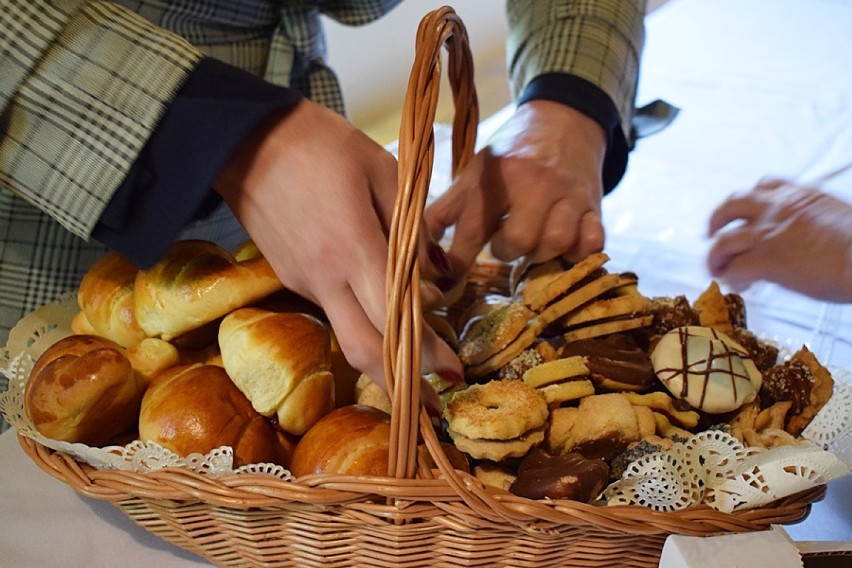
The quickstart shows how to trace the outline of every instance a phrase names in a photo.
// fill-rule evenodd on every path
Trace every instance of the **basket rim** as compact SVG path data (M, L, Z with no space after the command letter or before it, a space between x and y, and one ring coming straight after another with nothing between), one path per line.
M134 499L191 503L203 502L209 506L241 510L256 508L319 507L343 507L374 504L382 509L385 517L433 517L437 515L461 516L470 522L470 512L462 499L443 478L358 477L335 474L315 474L295 479L284 479L264 473L239 473L216 477L178 467L168 467L144 473L99 469L18 433L19 442L25 453L45 472L70 486L81 495L115 503ZM767 529L770 525L798 522L809 514L810 506L824 497L828 485L823 484L761 507L729 513L719 511L705 504L698 504L674 511L657 511L641 505L599 505L567 500L530 500L481 483L469 474L459 472L466 480L520 516L518 525L537 533L545 525L551 527L578 527L593 524L632 534L680 534L700 536L723 532L747 532Z

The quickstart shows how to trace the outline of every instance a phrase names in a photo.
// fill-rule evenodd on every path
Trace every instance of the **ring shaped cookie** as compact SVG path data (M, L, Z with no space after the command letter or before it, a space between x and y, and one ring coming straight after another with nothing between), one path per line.
M548 415L547 404L542 396L532 387L519 380L497 380L482 384L475 384L455 394L447 406L444 413L450 429L469 438L495 440L506 440L518 437L530 430L540 427L546 422Z

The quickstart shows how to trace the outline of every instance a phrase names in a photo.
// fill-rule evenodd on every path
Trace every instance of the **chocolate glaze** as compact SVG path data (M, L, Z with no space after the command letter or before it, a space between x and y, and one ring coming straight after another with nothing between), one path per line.
M589 502L595 499L609 481L610 470L608 465L601 459L589 459L578 453L574 452L558 456L552 455L540 448L536 448L525 457L519 466L517 478L508 489L514 494L531 499L542 499L547 497L554 499L570 499L585 502Z
M626 384L651 387L655 382L655 373L650 359L646 353L638 347L629 336L618 334L613 334L600 339L587 339L566 343L563 348L563 357L578 355L587 357L587 365L591 373L604 376L614 381Z

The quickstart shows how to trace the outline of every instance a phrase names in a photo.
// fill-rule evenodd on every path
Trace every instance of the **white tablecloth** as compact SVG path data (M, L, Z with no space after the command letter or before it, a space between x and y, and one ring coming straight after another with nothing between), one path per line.
M622 185L603 203L612 269L638 272L642 291L650 295L683 293L693 298L710 282L704 266L706 220L711 208L733 190L747 188L765 174L781 174L808 179L852 159L852 33L852 2L845 0L674 0L649 17L638 103L662 98L683 109L674 123L665 131L639 142ZM49 568L55 566L178 568L206 565L204 561L150 535L109 504L80 497L68 487L39 470L21 451L13 432L0 436L0 568ZM852 308L816 302L763 283L746 292L750 328L796 347L806 343L823 362L852 368ZM830 483L826 499L816 504L806 522L786 528L795 540L852 540L852 477ZM845 198L852 198L852 175L833 180L831 189ZM506 116L502 113L483 124L483 138ZM436 183L447 165L436 165Z

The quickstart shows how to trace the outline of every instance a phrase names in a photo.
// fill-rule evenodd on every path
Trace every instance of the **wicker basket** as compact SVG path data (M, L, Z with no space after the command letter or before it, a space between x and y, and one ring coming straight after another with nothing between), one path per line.
M142 474L97 469L21 436L22 448L41 468L85 496L112 502L146 530L222 566L396 566L508 566L517 567L576 566L657 566L664 541L669 534L702 535L763 530L774 524L798 521L807 515L811 503L823 496L825 486L762 508L728 515L703 505L665 514L639 506L600 507L573 501L533 501L485 486L470 475L452 470L419 399L420 340L419 272L416 260L418 230L427 194L434 151L432 131L441 71L441 47L447 45L449 74L456 110L453 137L453 171L460 169L473 154L478 116L471 57L465 28L452 9L444 7L425 16L418 30L415 61L406 97L399 149L400 189L391 231L388 273L388 322L385 338L385 363L393 406L389 474L380 478L320 474L287 481L261 473L214 477L175 467ZM438 467L430 470L417 461L417 443L424 443ZM491 268L487 268L468 288L474 294L487 292Z

